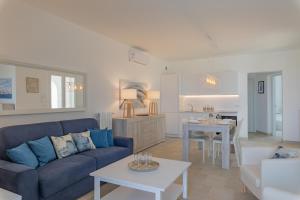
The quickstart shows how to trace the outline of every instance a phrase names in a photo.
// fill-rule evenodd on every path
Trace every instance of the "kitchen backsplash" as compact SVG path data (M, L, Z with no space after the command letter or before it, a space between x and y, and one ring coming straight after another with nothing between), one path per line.
M193 107L194 112L198 112L203 111L203 107L209 105L209 106L213 106L215 111L237 111L239 108L239 100L240 102L239 96L181 96L180 99L180 106L179 110L182 112L185 111L191 111L191 104Z

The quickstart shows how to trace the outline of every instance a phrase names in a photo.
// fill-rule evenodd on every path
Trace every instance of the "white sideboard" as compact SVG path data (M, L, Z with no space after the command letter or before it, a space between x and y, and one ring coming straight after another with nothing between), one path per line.
M165 140L165 126L166 120L165 115L161 114L162 115L150 116L138 116L131 118L113 118L113 132L114 136L132 137L134 141L134 152L138 152L150 147L161 142Z

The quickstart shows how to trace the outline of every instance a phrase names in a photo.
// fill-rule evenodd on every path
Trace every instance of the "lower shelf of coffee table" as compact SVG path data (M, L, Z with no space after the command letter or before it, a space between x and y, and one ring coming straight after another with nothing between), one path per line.
M146 192L141 190L133 189L121 186L111 192L102 198L100 199L103 200L155 200L155 194L150 192ZM173 184L164 192L162 192L162 196L161 200L177 200L178 198L182 193L182 186L177 184Z

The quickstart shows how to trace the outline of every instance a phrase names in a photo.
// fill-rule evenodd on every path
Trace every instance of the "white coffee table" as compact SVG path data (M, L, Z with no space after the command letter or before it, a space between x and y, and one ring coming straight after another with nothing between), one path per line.
M1 188L0 189L0 200L21 200L22 198L21 196L9 191L5 190Z
M133 156L129 156L112 164L98 170L90 174L90 175L94 177L94 200L165 200L175 200L182 194L184 199L188 198L187 190L188 174L188 169L192 163L188 162L156 158L152 159L160 163L160 167L156 171L148 172L139 172L131 171L128 167L129 162L133 161ZM102 198L100 196L100 182L104 182L114 184L120 186ZM174 183L179 176L183 177L182 186Z

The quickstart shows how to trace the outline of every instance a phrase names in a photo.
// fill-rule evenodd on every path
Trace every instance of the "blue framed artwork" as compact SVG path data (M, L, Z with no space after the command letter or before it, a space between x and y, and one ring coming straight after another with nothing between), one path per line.
M0 78L0 99L12 99L12 79L10 78Z

